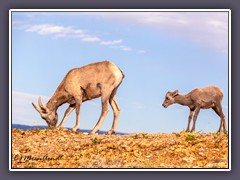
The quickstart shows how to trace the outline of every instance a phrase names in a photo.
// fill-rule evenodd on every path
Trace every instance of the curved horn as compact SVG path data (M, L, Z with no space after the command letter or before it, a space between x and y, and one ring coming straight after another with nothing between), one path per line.
M41 112L41 110L37 107L36 106L32 101L33 108L34 107L40 114Z
M41 101L41 97L39 95L38 102L40 108L45 110L46 109L43 105Z

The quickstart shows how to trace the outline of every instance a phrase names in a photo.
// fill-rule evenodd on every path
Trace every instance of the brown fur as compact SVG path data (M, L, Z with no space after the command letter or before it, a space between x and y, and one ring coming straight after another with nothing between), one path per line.
M114 119L112 128L108 132L109 135L115 132L120 109L117 104L115 95L117 90L121 83L124 77L123 73L117 66L112 63L108 61L99 62L90 64L82 67L73 69L69 71L60 84L51 98L44 107L39 96L39 104L40 108L37 107L32 103L34 107L46 121L49 127L56 127L57 121L57 112L58 107L65 103L69 103L70 104L64 115L64 116L61 122L57 127L61 129L68 115L76 108L76 124L73 129L75 132L79 127L80 109L82 102L90 100L96 98L101 97L102 103L102 112L98 122L95 127L91 132L92 133L98 131L108 111L108 102L109 102L114 112Z
M208 87L198 88L193 90L189 93L185 95L182 95L178 94L178 90L171 92L167 92L166 95L165 99L162 105L166 108L170 105L174 103L177 103L182 105L187 106L190 108L190 114L188 119L188 123L187 130L185 131L189 131L190 125L191 120L194 113L193 121L193 125L191 131L195 131L195 125L198 114L201 108L202 109L207 109L211 108L219 115L221 119L220 126L218 131L220 132L222 128L226 133L226 129L225 116L222 110L222 103L223 95L224 95L221 89L215 86L206 86Z

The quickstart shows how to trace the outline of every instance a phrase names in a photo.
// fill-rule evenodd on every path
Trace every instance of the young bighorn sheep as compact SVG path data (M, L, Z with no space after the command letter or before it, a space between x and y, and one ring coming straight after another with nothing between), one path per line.
M221 118L220 125L218 132L220 132L223 126L223 128L224 132L228 131L226 130L225 115L223 114L222 107L221 102L222 104L223 95L223 91L219 88L215 86L206 86L208 87L198 88L193 90L189 93L185 95L182 95L178 94L178 90L176 90L172 92L167 92L166 95L165 99L162 105L166 108L170 105L174 103L177 103L182 105L187 106L190 108L190 114L188 120L188 125L186 131L189 131L190 125L191 120L194 113L193 121L193 125L191 131L191 132L195 131L195 126L198 114L199 114L200 109L207 109L212 108L218 115Z
M113 122L112 127L108 132L109 135L115 133L117 124L118 118L120 111L119 107L117 103L115 94L123 79L124 75L120 69L110 61L104 61L90 64L82 67L73 69L69 71L60 84L53 95L47 103L46 105L43 105L39 96L38 103L40 108L36 107L34 103L32 103L35 109L39 112L41 116L47 123L50 128L55 128L57 123L58 119L57 111L58 107L65 103L69 103L70 104L64 115L63 119L57 128L62 128L63 124L70 113L76 108L76 123L72 130L75 131L79 129L80 119L80 109L82 102L84 102L96 98L101 97L102 109L101 115L96 125L90 133L91 135L98 131L104 119L108 112L108 101L113 109L114 114L114 118Z

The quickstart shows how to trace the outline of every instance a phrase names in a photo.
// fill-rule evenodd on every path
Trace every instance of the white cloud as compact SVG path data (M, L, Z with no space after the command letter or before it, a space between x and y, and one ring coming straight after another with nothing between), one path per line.
M224 52L228 51L228 12L107 12L105 13L103 12L98 14L98 17L111 19L121 21L147 26L151 28L159 29L159 30L178 37L184 38L200 45L204 47L213 49Z
M128 47L124 45L113 45L109 46L109 48L118 49L122 50L123 51L132 51L132 48Z
M85 30L71 27L67 26L62 26L50 24L46 24L30 25L23 22L13 22L13 26L15 29L24 30L25 32L29 32L36 33L40 35L48 35L53 37L54 38L78 38L83 42L98 42L100 41L99 45L104 45L110 48L114 48L113 47L125 51L130 51L133 49L123 45L119 46L118 45L122 44L123 40L120 39L116 40L107 40L101 39L101 38L94 35L90 34Z
M121 44L122 42L122 40L115 40L111 41L101 41L100 44L103 45L112 45Z
M36 106L37 104L38 95L30 94L21 92L13 91L12 94L12 123L16 124L35 125L46 125L46 123L40 118L37 117L39 116L38 114L34 109L31 103L34 102ZM49 98L50 97L42 96L41 95L41 99L43 103L47 102L47 101Z
M28 25L28 27L24 30L27 32L34 32L40 35L52 35L56 37L78 37L78 36L82 37L87 35L84 29L78 29L70 27L66 27L57 25L47 24L41 24L39 25Z
M95 42L100 41L100 38L96 37L85 37L81 39L81 41L88 42Z
M25 101L22 103L24 104L24 102L31 102L30 103L30 105L32 101L36 101L38 99L39 95L32 94L21 92L16 91L12 91L12 97L13 97L12 99L13 103L21 104L22 102L18 101L21 100ZM41 100L44 102L47 102L50 97L45 96L41 96Z
M30 26L29 25L22 21L13 21L12 23L12 27L15 29L22 30L26 29Z
M32 26L26 29L26 32L36 32L41 35L45 35L50 34L59 33L63 32L64 28L65 27L60 26L46 25L36 25Z
M51 14L60 15L94 15L97 19L103 18L107 18L111 20L118 21L122 21L133 24L137 24L157 29L162 32L191 41L203 47L209 48L223 52L228 52L228 12L76 12L60 13L54 12L56 13L45 13L45 15L53 15ZM45 24L35 25L24 24L23 22L13 22L13 26L19 28L24 29L28 32L35 32L41 35L52 35L56 38L61 37L77 37L81 39L86 40L85 42L97 42L101 40L100 44L105 45L110 48L121 48L119 47L114 47L114 45L118 45L122 43L122 40L110 40L102 39L98 36L95 40L93 39L89 40L88 36L94 37L96 36L92 34L88 34L85 30L75 28L56 25ZM44 15L44 13L37 13L40 15ZM130 50L125 48L123 50Z
M121 45L123 46L119 46L119 48L123 51L131 51L132 49L132 48L125 46Z

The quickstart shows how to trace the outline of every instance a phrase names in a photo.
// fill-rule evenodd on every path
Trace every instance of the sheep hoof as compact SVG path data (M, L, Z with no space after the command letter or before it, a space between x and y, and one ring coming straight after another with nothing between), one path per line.
M115 131L113 130L109 130L107 133L107 135L111 135L115 133Z
M92 135L96 133L93 131L91 131L87 134Z

